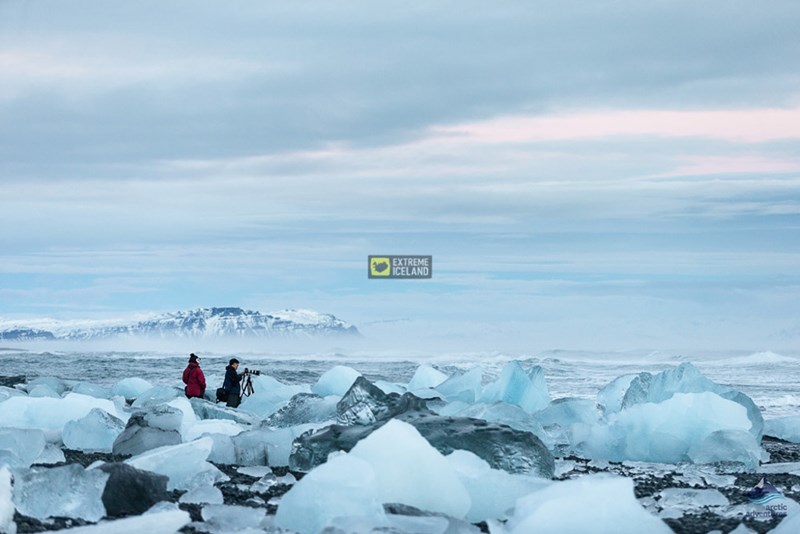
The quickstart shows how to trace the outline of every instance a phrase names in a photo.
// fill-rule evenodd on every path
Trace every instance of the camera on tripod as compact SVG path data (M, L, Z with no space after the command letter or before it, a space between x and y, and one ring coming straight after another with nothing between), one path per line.
M254 375L259 376L261 373L261 371L256 369L252 370L245 368L244 370L244 374L247 375Z

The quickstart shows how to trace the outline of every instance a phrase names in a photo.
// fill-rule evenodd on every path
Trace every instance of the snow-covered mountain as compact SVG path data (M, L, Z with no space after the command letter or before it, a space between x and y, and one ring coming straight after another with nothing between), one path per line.
M264 313L233 307L212 307L150 316L128 322L120 321L91 321L69 322L37 320L26 324L19 322L0 322L0 340L15 341L48 340L89 340L125 337L183 338L190 337L259 337L282 336L359 335L356 327L331 315L309 310L287 310L270 313Z

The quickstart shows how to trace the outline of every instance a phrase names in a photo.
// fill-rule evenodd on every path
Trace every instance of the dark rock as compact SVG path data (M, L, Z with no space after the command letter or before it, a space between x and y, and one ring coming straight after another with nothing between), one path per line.
M102 498L108 517L118 517L142 514L157 503L169 499L167 489L168 477L147 471L140 470L124 463L106 463L98 468L110 474Z
M0 386L12 388L19 384L24 384L27 382L27 378L23 375L16 375L14 376L0 376Z

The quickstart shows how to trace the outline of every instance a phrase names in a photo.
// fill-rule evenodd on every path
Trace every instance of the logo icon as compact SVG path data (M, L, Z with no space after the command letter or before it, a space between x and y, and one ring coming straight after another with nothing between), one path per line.
M764 478L762 477L758 484L748 491L746 495L750 502L754 504L763 505L778 499L784 499L783 495L777 488Z
M388 257L370 257L370 276L377 277L387 277L391 275L390 261Z

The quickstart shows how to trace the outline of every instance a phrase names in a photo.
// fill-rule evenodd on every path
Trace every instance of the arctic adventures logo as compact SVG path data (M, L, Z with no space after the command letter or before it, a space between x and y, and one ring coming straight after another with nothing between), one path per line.
M387 256L370 255L368 258L368 274L369 278L401 279L425 279L432 278L432 256L412 256L408 255L396 256Z
M787 507L784 502L784 496L776 487L763 477L746 495L749 501L753 504L764 506L764 511L752 511L746 515L756 518L769 518L774 516L779 517L787 515Z

